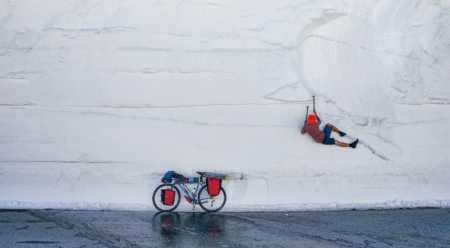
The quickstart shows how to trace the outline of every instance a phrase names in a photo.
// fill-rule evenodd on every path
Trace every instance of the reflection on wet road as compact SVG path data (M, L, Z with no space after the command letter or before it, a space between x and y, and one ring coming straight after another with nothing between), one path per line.
M221 246L219 247L227 246L223 239L226 235L226 218L223 218L221 215L205 213L160 213L154 215L152 223L153 225L153 231L159 231L159 233L162 238L162 244L169 246L174 246L188 242L191 245L197 246L216 247Z
M450 209L416 209L414 210L381 210L359 211L313 212L274 212L228 213L184 212L178 213L85 211L10 211L6 210L0 211L0 247L126 247L450 247Z

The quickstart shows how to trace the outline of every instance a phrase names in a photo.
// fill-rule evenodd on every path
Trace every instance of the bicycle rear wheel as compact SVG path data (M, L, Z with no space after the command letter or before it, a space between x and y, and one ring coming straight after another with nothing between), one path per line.
M202 209L208 212L216 212L222 209L224 206L226 202L227 197L225 192L223 188L221 186L220 188L219 195L215 196L211 196L209 195L207 190L207 186L205 184L200 190L198 195L198 199L200 200L199 204Z
M177 187L173 187L174 192L175 190L174 200L174 204L170 206L168 205L164 205L161 198L161 191L167 189L171 189L172 185L170 184L162 184L156 188L153 194L152 199L153 204L156 209L162 212L170 212L176 209L178 206L180 202L181 196L178 188Z

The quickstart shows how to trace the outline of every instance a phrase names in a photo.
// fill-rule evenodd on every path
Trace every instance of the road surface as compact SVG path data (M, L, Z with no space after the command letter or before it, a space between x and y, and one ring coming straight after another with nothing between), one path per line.
M450 247L450 209L403 209L401 210L384 210L313 212L257 212L245 213L221 212L212 214L201 212L177 212L171 213L137 212L33 210L0 210L0 247Z

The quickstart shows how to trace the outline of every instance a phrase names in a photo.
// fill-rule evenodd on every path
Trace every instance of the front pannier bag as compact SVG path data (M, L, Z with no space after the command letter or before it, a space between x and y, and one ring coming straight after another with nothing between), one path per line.
M215 196L219 195L220 190L221 186L221 181L223 181L219 178L207 178L207 190L209 195L211 196Z
M161 200L164 205L172 206L174 204L175 196L175 191L170 189L163 189L165 190L161 190Z

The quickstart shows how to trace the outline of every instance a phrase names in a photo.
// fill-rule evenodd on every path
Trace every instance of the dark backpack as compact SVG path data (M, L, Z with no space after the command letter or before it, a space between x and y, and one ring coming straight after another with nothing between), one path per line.
M161 180L162 183L172 183L172 180L174 180L176 184L177 183L184 182L185 178L183 175L179 174L174 171L169 171L165 173Z

